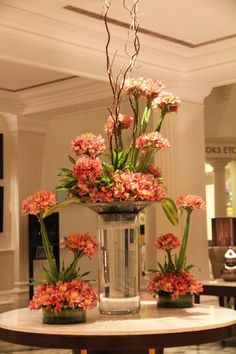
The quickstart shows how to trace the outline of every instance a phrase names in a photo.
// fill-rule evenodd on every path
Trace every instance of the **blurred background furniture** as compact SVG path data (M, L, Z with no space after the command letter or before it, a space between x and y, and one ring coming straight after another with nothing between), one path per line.
M236 218L234 217L219 217L217 218L213 218L212 221L212 246L236 246Z
M213 246L208 248L209 257L211 266L212 274L214 279L210 280L202 281L203 285L203 292L199 295L195 295L195 303L200 303L200 295L208 295L217 296L219 300L219 306L229 306L232 297L234 302L233 306L236 311L236 281L226 281L222 279L222 273L224 268L225 260L225 255L229 248L230 247L224 246ZM236 250L236 247L233 247L234 251Z
M228 247L226 246L212 246L208 248L208 251L211 268L212 274L214 279L216 279L221 278L222 272L224 265L224 256L228 249Z
M234 302L233 306L235 311L236 309L236 281L226 281L220 278L218 279L212 280L202 281L203 285L203 292L199 295L195 295L195 303L200 303L200 295L218 296L219 300L219 306L224 307L226 306L225 299L227 299L227 306L229 303L229 299L233 298Z

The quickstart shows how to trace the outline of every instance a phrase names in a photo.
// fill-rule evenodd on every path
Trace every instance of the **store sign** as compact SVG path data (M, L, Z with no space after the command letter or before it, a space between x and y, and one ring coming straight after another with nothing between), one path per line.
M216 139L208 138L207 140L206 138L205 151L207 160L213 158L229 158L233 160L236 160L236 140L234 139Z

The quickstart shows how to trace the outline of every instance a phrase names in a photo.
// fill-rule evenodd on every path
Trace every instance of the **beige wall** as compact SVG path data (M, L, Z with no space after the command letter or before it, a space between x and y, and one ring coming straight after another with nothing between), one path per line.
M211 239L212 235L211 226L211 218L217 217L236 216L236 184L235 180L236 172L236 153L223 153L223 145L235 146L236 142L236 121L235 123L236 113L235 105L236 99L236 84L214 88L212 92L205 100L204 117L205 115L205 135L209 142L212 141L214 146L222 146L222 154L206 153L206 161L212 165L213 171L208 173L206 184L211 185L212 189L208 188L209 192L208 200L207 201L209 206L209 218L208 222L209 226L209 238ZM228 190L228 194L225 193L225 185L227 185ZM222 167L222 177L220 177L220 170ZM224 198L222 198L222 193L226 194Z
M236 97L236 84L231 85L214 88L212 92L205 100L205 107L204 111L205 121L205 137L230 138L236 138L236 125L235 121L236 117L236 111L235 107Z
M0 132L4 134L4 179L0 181L0 185L4 187L4 232L0 234L0 249L6 249L11 247L10 221L10 205L9 201L10 195L10 155L11 143L10 139L9 130L4 118L0 116Z
M1 276L0 289L0 293L2 293L2 296L0 296L0 309L1 311L1 306L3 303L3 309L6 302L10 303L9 302L9 292L13 289L14 275L14 251L11 245L12 237L10 227L10 188L10 140L8 128L6 124L4 119L0 116L0 132L4 134L4 179L0 181L0 185L4 187L4 232L0 234L0 272Z

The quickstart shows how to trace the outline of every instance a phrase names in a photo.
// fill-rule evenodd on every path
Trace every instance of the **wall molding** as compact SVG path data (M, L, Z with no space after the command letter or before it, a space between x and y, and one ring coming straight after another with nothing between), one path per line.
M55 70L69 74L102 80L108 80L105 68L105 50L106 36L102 22L82 15L76 15L69 24L70 15L59 18L55 18L13 7L3 4L0 22L1 58L44 68ZM139 75L157 78L166 82L172 78L181 80L183 76L190 81L194 80L199 83L219 85L236 82L236 38L230 38L223 41L194 48L188 48L176 43L171 43L159 38L154 39L146 34L140 33L141 50L137 64ZM127 34L127 30L113 25L112 47L122 49L116 56L117 67L122 67L127 61L127 57L121 52L124 48L124 40ZM22 48L28 49L22 52Z

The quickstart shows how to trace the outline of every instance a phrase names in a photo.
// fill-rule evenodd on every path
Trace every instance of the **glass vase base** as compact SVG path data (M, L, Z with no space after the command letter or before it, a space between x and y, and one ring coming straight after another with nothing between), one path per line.
M110 298L103 296L105 295L100 295L99 309L100 313L112 315L112 314L116 315L127 314L135 314L139 312L140 310L140 296L137 296L125 298Z
M158 294L157 307L170 308L186 308L193 307L193 296L190 294L182 295L180 296L176 299L172 299L170 295L168 294Z
M52 311L43 309L43 323L48 324L67 324L85 322L86 320L86 311L82 309L62 309L60 313L56 313Z

